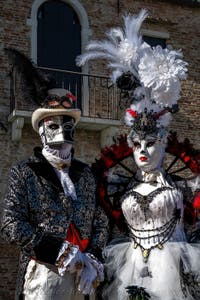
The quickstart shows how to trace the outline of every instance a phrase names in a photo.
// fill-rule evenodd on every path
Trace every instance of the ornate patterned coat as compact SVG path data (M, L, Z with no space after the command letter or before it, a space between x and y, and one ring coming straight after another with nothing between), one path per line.
M54 264L60 247L66 236L71 221L79 231L81 239L89 239L89 244L86 250L97 256L103 248L107 240L108 234L108 221L102 209L97 205L95 194L95 181L92 173L89 167L85 164L74 159L68 172L74 184L77 196L77 200L75 201L66 196L59 180L54 170L40 152L36 151L34 157L20 163L11 169L8 186L8 191L6 197L1 230L4 238L8 241L17 244L21 249L22 254L21 256L20 271L18 283L18 294L20 294L23 284L24 273L29 260L32 257L48 263Z

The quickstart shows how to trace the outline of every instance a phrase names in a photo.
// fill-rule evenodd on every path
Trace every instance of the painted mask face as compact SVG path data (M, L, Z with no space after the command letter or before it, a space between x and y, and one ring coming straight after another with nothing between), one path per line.
M145 139L135 139L133 142L133 153L135 161L138 167L142 170L146 172L147 172L158 169L161 165L162 163L165 151L165 145L163 142L156 138L151 136L146 136Z
M39 131L43 145L57 145L66 143L71 144L75 143L74 142L74 120L72 117L68 116L52 116L44 119L40 127Z

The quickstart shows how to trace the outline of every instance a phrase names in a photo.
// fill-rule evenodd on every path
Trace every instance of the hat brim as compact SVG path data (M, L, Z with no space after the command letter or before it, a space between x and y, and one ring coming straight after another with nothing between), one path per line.
M73 117L75 121L75 125L77 124L80 119L81 115L81 111L78 109L67 109L61 108L55 109L43 108L39 108L33 112L32 117L32 124L33 128L37 133L39 130L39 125L40 121L47 117L52 116L65 115Z

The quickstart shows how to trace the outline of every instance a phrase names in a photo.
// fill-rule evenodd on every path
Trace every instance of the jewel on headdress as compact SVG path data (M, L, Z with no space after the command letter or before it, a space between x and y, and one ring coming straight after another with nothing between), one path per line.
M171 109L161 109L158 105L150 103L147 98L142 99L144 100L136 101L132 104L131 104L130 108L126 110L125 121L126 125L131 126L131 131L129 135L130 140L133 140L137 136L142 139L148 135L153 135L159 138L163 138L167 132L166 127L168 126L171 119Z
M134 120L133 124L131 127L132 129L141 135L143 133L144 135L156 133L158 129L154 113L152 111L148 112L147 113L147 109L145 109L144 112L141 113L136 116Z

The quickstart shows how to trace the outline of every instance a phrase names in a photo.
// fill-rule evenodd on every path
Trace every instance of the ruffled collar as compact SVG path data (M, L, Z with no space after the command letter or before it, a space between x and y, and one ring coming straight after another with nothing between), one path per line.
M159 169L153 170L149 172L141 171L143 170L139 169L138 170L136 173L136 179L142 182L149 183L159 183L162 185L160 186L172 187L172 185L169 178L167 178L163 169Z
M63 149L56 149L58 150L53 149L47 145L44 146L42 150L42 154L53 167L59 169L63 169L70 166L71 162L71 149L72 145L70 144L64 144L65 148Z

